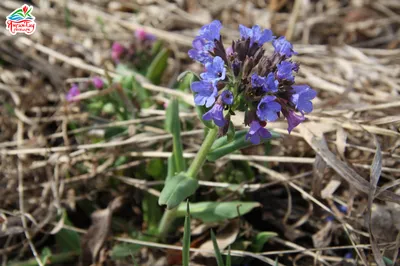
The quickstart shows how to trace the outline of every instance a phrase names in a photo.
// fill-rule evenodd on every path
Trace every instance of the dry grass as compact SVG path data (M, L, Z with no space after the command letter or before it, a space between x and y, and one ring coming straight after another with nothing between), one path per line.
M121 122L109 121L99 124L78 104L68 105L63 97L72 82L84 82L93 75L117 76L108 56L113 41L122 41L132 39L132 31L142 27L164 41L173 54L161 86L152 85L142 76L136 77L155 99L167 100L174 95L193 106L192 96L169 88L179 73L188 68L199 71L199 66L190 62L186 53L198 28L216 17L223 22L225 41L238 37L236 29L239 23L248 25L257 24L272 29L276 35L285 35L294 42L301 68L296 83L308 84L319 92L314 102L315 110L298 130L288 136L284 123L271 123L269 127L282 134L282 138L272 141L271 157L256 149L223 157L218 167L228 160L245 160L259 172L262 182L241 185L264 205L262 219L265 228L269 226L282 233L268 244L268 250L261 254L238 251L231 252L237 256L251 256L272 265L274 256L279 254L288 265L344 265L342 249L354 249L358 255L346 262L352 265L382 264L381 251L391 259L397 255L395 241L400 227L398 219L388 220L384 217L398 217L400 198L398 187L400 174L400 2L393 0L369 1L277 1L158 1L70 1L43 0L34 2L38 30L31 36L10 36L3 27L0 31L0 174L0 224L4 227L0 234L0 252L4 266L9 258L37 257L38 265L42 263L35 247L42 247L57 223L61 206L73 208L79 200L87 199L96 201L107 188L110 178L123 169L134 169L152 158L166 158L171 154L161 148L171 143L171 136L161 128L166 112L150 108L141 110L136 119ZM134 133L140 125L142 133L126 135L110 142L90 143L76 135L118 125L129 126ZM192 158L199 146L203 130L199 128L184 131L185 157ZM153 188L157 183L119 176L125 191L132 187L158 195L159 191ZM115 241L129 242L162 249L179 248L175 245L139 241L126 237L114 237ZM16 1L1 1L0 16L4 17L22 4ZM115 90L111 88L104 91L89 91L81 94L79 99L89 99ZM208 179L200 184L211 189L230 186L226 183ZM134 159L130 162L117 167L111 167L120 154ZM188 109L181 116L182 121L195 118L194 110ZM328 214L335 217L335 222L328 231L324 220ZM80 128L69 131L67 126L70 121L79 121ZM88 174L81 174L75 168L78 163L87 166ZM338 211L335 202L348 207L347 215ZM240 127L243 120L239 115L235 124ZM64 224L58 224L56 229L67 228ZM270 202L278 202L276 206L268 206ZM8 109L14 109L13 115L8 114ZM141 255L151 257L147 251ZM160 149L153 149L158 142Z

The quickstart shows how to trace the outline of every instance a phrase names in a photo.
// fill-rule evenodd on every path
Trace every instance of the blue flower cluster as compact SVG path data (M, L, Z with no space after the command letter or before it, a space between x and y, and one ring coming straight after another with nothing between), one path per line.
M196 105L203 106L210 109L203 115L203 120L212 120L219 127L222 135L226 133L230 125L230 117L237 111L245 112L245 125L250 125L250 130L246 136L252 143L257 144L263 139L271 137L270 133L265 127L267 123L275 121L279 118L281 113L287 120L289 133L305 119L303 114L313 111L313 106L311 100L316 97L316 92L307 85L294 85L295 79L294 74L299 71L299 64L291 60L292 56L297 54L293 49L293 45L283 37L275 38L271 30L263 29L256 25L250 29L240 24L239 28L241 39L232 42L232 45L225 49L221 39L220 31L222 26L220 21L216 20L202 27L193 42L193 48L188 53L191 58L203 64L206 71L200 75L201 80L192 83L191 88L195 94L194 99ZM271 41L275 52L271 55L266 55L262 45Z

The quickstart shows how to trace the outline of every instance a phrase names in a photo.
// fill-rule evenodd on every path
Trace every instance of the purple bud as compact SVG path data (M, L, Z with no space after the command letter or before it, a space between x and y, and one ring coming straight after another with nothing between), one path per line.
M94 86L98 89L100 89L104 86L104 82L100 77L96 76L94 78L93 76L92 82Z
M226 51L226 55L228 55L228 56L232 54L233 53L233 49L232 46L228 46L225 50Z
M141 41L149 40L152 41L156 39L157 38L153 35L148 33L143 29L141 28L135 31L135 37Z
M125 51L125 47L119 43L118 42L114 42L112 46L112 51L111 56L114 61L117 62L119 61L121 56Z
M79 95L80 93L80 92L79 88L77 84L73 84L69 91L68 92L66 96L66 98L68 102L72 102L75 101L74 98L75 97Z
M303 114L302 115L298 115L293 111L291 110L287 111L283 111L282 109L282 111L288 122L288 131L290 134L292 130L302 122L306 119L305 118Z

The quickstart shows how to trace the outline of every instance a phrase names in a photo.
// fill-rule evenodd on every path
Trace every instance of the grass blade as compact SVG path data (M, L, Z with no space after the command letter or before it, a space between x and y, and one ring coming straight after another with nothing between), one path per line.
M212 229L211 232L211 238L213 242L214 249L217 261L218 266L225 266L223 261L221 253L217 242L216 237Z
M187 201L187 212L185 217L184 228L183 246L182 255L182 262L183 266L189 266L190 248L191 233L190 228L190 216L189 201Z
M231 266L231 248L229 245L228 250L228 254L226 258L226 263L225 261L226 266Z

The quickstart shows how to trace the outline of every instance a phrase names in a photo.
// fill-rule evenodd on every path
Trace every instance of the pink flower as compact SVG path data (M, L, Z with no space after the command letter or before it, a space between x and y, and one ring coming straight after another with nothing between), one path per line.
M104 86L104 82L100 77L96 76L94 78L93 76L92 82L94 86L98 89L100 89Z
M150 41L155 40L155 36L146 32L144 29L139 29L135 31L135 37L141 41L150 40Z
M117 62L119 61L121 56L125 51L125 47L119 43L118 42L114 42L112 46L112 51L111 56L114 61Z
M77 84L73 84L69 91L68 92L66 96L66 98L68 102L72 102L76 100L73 99L80 94L80 92L79 88Z

